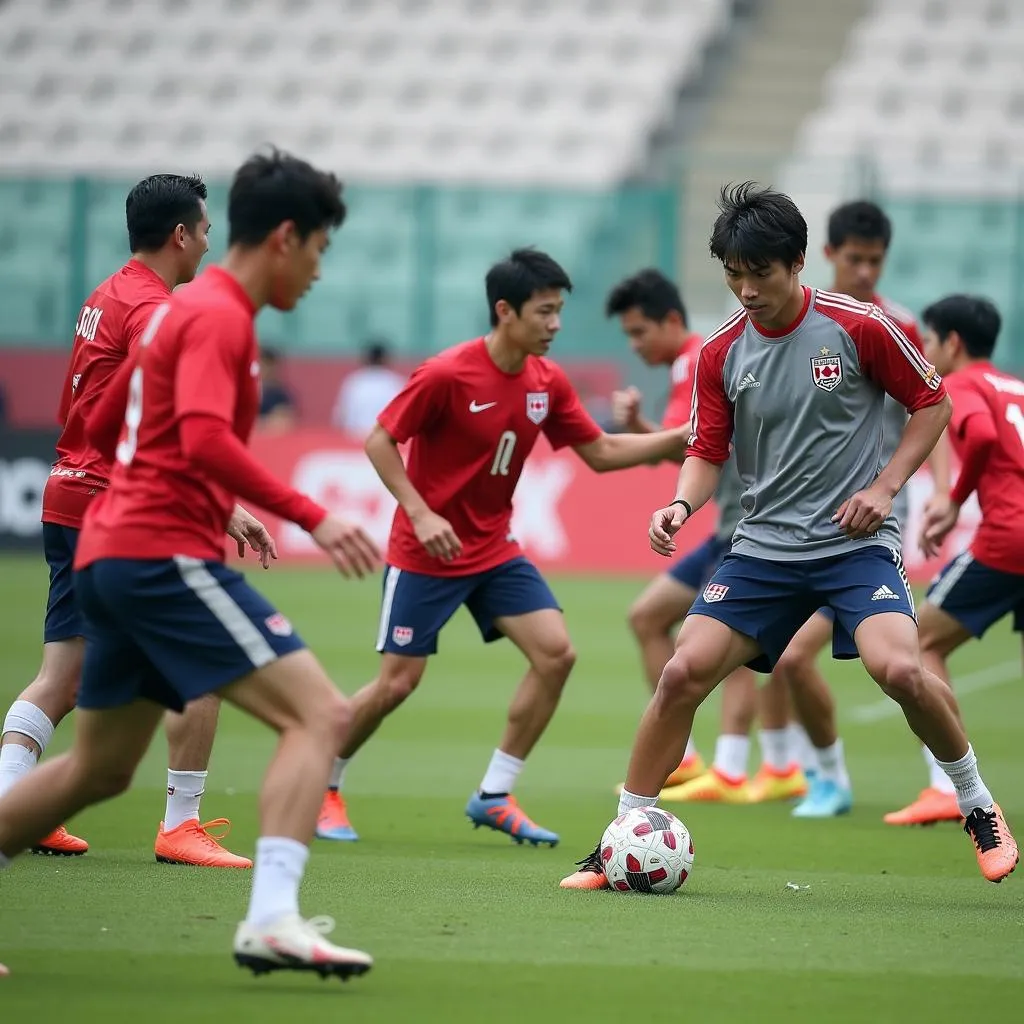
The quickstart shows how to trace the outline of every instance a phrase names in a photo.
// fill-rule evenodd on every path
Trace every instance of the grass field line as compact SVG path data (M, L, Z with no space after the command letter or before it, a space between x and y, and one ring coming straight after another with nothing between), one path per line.
M953 682L955 693L959 697L993 688L1015 679L1019 679L1021 674L1021 663L1017 660L1009 660L957 677ZM883 699L854 707L846 717L857 724L867 724L890 717L898 717L901 713L898 703L888 698Z

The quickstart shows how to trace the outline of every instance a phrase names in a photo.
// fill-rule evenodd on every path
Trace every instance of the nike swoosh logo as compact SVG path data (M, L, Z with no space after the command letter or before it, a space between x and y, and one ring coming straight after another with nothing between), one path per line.
M469 411L472 413L478 413L497 405L497 401L484 404L478 404L474 399L469 406Z

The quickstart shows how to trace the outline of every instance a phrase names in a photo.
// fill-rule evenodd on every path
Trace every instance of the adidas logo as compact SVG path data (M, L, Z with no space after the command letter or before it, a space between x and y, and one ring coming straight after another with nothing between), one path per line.
M755 388L761 386L760 382L754 377L752 373L748 372L740 381L738 385L738 391L742 391L748 388Z
M872 601L887 600L898 600L900 599L899 595L894 592L884 584L875 591L871 599Z

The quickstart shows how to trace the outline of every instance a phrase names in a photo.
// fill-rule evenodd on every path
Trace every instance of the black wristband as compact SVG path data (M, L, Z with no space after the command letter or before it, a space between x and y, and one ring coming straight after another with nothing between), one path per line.
M688 518L694 514L690 503L684 499L676 499L669 503L670 505L680 504L685 508Z

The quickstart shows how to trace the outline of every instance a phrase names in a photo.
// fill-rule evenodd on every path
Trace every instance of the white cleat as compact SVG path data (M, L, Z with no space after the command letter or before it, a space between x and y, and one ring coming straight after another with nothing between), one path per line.
M333 931L335 926L334 918L322 916L306 920L296 914L282 917L270 925L258 928L243 921L237 928L234 943L234 957L239 966L250 968L256 976L278 970L312 971L324 978L334 975L345 981L352 976L359 976L369 971L373 963L372 957L362 951L340 947L329 942L324 936Z

